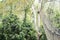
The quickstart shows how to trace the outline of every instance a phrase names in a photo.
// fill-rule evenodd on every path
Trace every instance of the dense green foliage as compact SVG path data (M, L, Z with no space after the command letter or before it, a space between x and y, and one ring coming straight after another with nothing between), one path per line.
M49 18L54 26L58 28L60 28L60 11L57 9L48 8L48 11L47 11Z
M13 40L17 39L15 40L19 39L20 28L18 27L20 27L20 23L16 15L10 14L10 15L2 20L2 24L3 28L2 27L0 34L1 32L0 36L1 34L0 39L1 40ZM17 36L16 37L16 35L17 35ZM3 38L2 39L2 37L3 37Z
M45 3L44 7L46 7L44 9L46 13L47 16L51 22L52 25L57 28L60 28L60 5L59 7L60 2L58 2L57 0L53 2L49 2Z
M0 40L37 40L37 37L36 32L32 26L32 24L28 22L29 23L26 22L21 25L21 23L17 17L16 15L12 14L8 15L7 17L3 18L2 23L2 28L0 30Z

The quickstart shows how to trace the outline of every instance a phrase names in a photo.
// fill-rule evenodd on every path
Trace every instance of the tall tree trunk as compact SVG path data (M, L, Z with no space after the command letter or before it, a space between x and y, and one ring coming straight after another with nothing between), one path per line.
M32 6L33 11L32 9L34 17L33 19L34 23L34 26L37 32L38 37L36 38L39 40L40 33L39 32L39 28L38 28L40 20L39 21L40 17L37 15L40 15L36 13L38 12L34 9L34 6Z

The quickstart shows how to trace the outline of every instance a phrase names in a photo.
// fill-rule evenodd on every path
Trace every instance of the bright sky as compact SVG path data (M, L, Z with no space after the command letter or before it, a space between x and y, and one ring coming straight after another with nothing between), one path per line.
M0 0L1 1L3 0Z
M39 0L35 0L34 4L38 4Z

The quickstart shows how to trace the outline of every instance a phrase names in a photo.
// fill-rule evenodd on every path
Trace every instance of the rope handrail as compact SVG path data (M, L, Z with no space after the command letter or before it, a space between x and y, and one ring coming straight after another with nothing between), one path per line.
M52 34L55 34L57 35L60 36L60 33L59 33L60 32L59 29L55 27L51 24L50 20L48 19L48 17L46 17L46 15L43 14L43 13L42 14L40 13L42 15L44 16L42 20L43 20L43 23L45 26L44 26L49 32L51 32ZM47 23L48 23L48 24ZM59 32L58 31L59 31Z

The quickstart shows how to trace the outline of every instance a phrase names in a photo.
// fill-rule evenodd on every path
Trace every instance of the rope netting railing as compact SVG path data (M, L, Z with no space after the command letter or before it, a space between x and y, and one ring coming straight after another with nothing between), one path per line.
M49 22L48 19L46 19L45 15L44 18L42 16L43 24L45 26L43 26L45 30L46 35L48 39L48 40L52 40L55 39L55 36L57 40L60 40L60 36L59 29L54 27L53 28L53 24L52 26L49 19ZM43 13L42 14L43 16ZM41 15L41 14L40 13L40 15Z
M45 26L43 26L48 40L60 40L60 29L55 27L55 24L54 26L48 16L50 15L46 16L47 11L46 13L43 6L44 6L43 2L41 5L42 8L40 10L40 15L43 22L43 25ZM54 0L56 1L52 0L54 1L50 1L51 3L54 2L59 2L59 0L58 1ZM54 6L56 6L55 3ZM50 5L49 4L49 6L50 6ZM53 6L52 5L52 7L53 7ZM49 9L48 8L48 10L49 10ZM51 17L52 17L52 16L51 15Z

